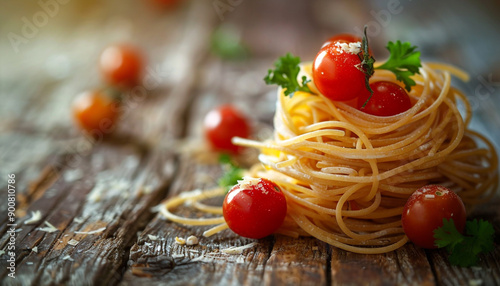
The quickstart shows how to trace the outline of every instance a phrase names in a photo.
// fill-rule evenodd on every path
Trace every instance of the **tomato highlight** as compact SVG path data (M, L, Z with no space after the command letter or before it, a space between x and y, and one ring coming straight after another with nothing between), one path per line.
M143 67L143 60L139 51L134 47L127 45L113 45L108 47L101 53L99 61L100 69L106 81L110 84L117 86L132 87L139 83Z

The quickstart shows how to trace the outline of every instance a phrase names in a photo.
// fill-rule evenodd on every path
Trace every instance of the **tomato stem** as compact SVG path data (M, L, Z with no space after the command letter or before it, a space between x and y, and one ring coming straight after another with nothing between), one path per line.
M370 93L370 95L366 101L364 103L361 108L362 109L366 106L368 102L371 98L374 92L373 91L370 86L369 81L370 77L374 74L374 66L375 58L369 54L369 47L367 33L367 25L365 25L364 29L364 33L361 46L362 46L362 51L360 55L359 54L361 61L362 59L361 66L363 73L364 71L365 77L365 85L367 89Z
M112 99L117 102L121 103L123 99L123 92L120 90L112 86L104 86L106 87L102 88L102 91Z

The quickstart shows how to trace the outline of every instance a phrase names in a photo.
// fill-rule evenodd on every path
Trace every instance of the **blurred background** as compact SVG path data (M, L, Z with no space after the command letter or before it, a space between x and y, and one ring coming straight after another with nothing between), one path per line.
M269 122L274 110L274 87L265 86L262 79L276 58L290 51L305 61L312 60L323 42L332 35L340 32L360 34L364 25L368 25L368 36L376 58L383 59L387 56L385 46L388 40L408 41L418 46L424 60L445 62L466 70L472 79L467 83L455 82L469 96L474 112L473 128L487 135L496 143L500 143L500 55L497 51L500 44L500 2L496 0L472 1L389 0L385 1L269 0L131 0L125 1L63 0L17 1L3 1L1 10L0 73L0 146L11 146L16 133L33 134L60 139L73 138L79 134L73 130L69 106L77 94L84 90L104 86L97 64L99 55L105 47L115 43L126 43L136 46L146 59L146 74L154 78L156 84L146 91L154 96L173 97L182 85L194 86L187 92L192 98L190 103L207 107L231 101L250 114L256 108L260 109L253 119ZM127 128L134 129L141 118L154 117L155 113L138 112L131 116ZM199 121L193 120L182 131L181 137L194 131ZM7 158L5 152L1 152L0 157Z

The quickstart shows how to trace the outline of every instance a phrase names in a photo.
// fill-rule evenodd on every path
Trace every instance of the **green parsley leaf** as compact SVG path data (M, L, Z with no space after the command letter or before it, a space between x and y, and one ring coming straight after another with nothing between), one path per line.
M298 82L297 77L299 73L300 69L299 65L300 63L300 57L295 57L290 53L288 53L284 56L279 58L274 64L275 68L274 70L270 69L269 68L268 73L264 80L268 84L275 84L280 86L285 89L285 95L288 96L288 95L292 96L296 91L300 91L311 92L307 84L311 80L308 80L304 75L301 79L301 83Z
M369 51L368 38L366 32L368 26L365 26L361 45L362 51L360 55L361 64L360 66L365 75L365 84L370 94L369 98L365 102L361 108L365 107L373 94L373 91L369 84L369 79L373 74L375 69L383 69L391 71L395 74L397 79L405 84L405 90L410 91L412 86L417 85L411 77L412 76L419 73L419 67L421 67L420 56L420 52L414 50L418 47L412 46L409 42L401 43L398 39L397 43L391 42L388 43L387 48L390 53L388 60L382 65L378 67L374 67L375 60L373 56L370 55Z
M230 156L226 154L222 154L219 158L219 162L224 165L225 170L224 174L220 177L218 181L218 185L226 190L226 192L230 190L233 186L237 184L237 181L242 179L244 169L237 167L232 161Z
M473 247L475 253L488 252L493 251L494 247L494 239L493 239L495 231L493 227L489 222L482 220L474 220L466 222L466 234L474 238Z
M224 164L232 164L232 161L231 156L225 153L221 153L223 154L220 154L219 159L219 163Z
M446 247L449 252L452 252L456 245L463 242L464 238L462 234L456 229L453 219L448 220L443 218L443 226L435 230L434 231L435 245L441 248Z
M434 236L436 245L441 248L445 247L450 254L448 258L451 264L464 267L472 266L477 264L479 254L489 252L494 250L494 242L493 237L495 232L493 226L489 222L482 220L467 221L466 226L465 235L459 233L454 224L452 219L448 220L443 218L443 226L434 231Z
M414 80L410 77L419 73L419 67L421 67L420 56L420 52L415 51L417 47L412 45L408 42L402 43L398 40L396 43L392 42L388 42L387 48L390 53L389 59L382 65L374 69L383 69L392 71L396 76L398 80L403 82L407 91L410 91L412 86L416 84Z
M468 237L464 239L463 243L454 249L450 254L448 258L450 264L463 267L468 267L472 266L477 265L478 259L477 253L473 252L471 241L474 240Z
M222 59L225 60L243 60L249 58L249 53L248 49L241 39L239 31L234 27L230 25L222 25L216 29L212 35L211 40L211 51Z

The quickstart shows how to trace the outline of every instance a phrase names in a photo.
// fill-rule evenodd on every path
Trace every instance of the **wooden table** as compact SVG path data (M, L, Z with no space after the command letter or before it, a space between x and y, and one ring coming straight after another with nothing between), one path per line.
M425 60L440 60L466 69L472 75L469 83L455 83L469 94L475 113L472 127L487 135L496 144L500 143L499 94L500 70L498 2L414 1L389 2L377 5L359 1L228 1L185 1L173 9L159 10L145 0L129 2L115 0L103 3L96 1L52 1L50 7L11 1L2 10L0 125L0 202L0 249L7 250L11 237L8 215L8 174L15 174L16 205L15 248L15 279L8 277L8 252L0 254L0 280L2 285L298 285L433 285L500 285L500 225L499 196L470 214L493 222L497 234L494 252L481 256L478 267L462 268L448 265L445 251L425 251L410 244L385 255L358 255L334 248L313 238L294 239L278 235L259 240L243 239L228 230L207 239L201 236L206 227L189 227L167 221L151 209L165 199L185 191L214 187L222 169L209 153L204 161L188 152L204 145L201 123L208 110L223 103L233 103L250 116L258 136L269 134L275 103L275 87L265 86L262 78L278 56L291 52L311 61L322 42L330 35L340 32L355 32L367 23L374 53L384 57L384 44L389 40L408 40L419 47ZM140 47L148 58L146 74L149 83L137 87L129 96L120 125L111 136L94 143L74 129L69 106L79 92L101 86L102 82L97 66L97 57L104 47L115 42L128 42ZM246 58L224 59L228 54L214 53L212 35L215 30L241 41L248 52ZM222 254L221 249L253 243L254 246L236 255ZM175 236L201 238L197 246L183 246L175 243ZM42 218L36 224L23 224L37 210ZM41 231L46 221L56 228L54 232ZM36 26L32 31L25 27L27 20Z

